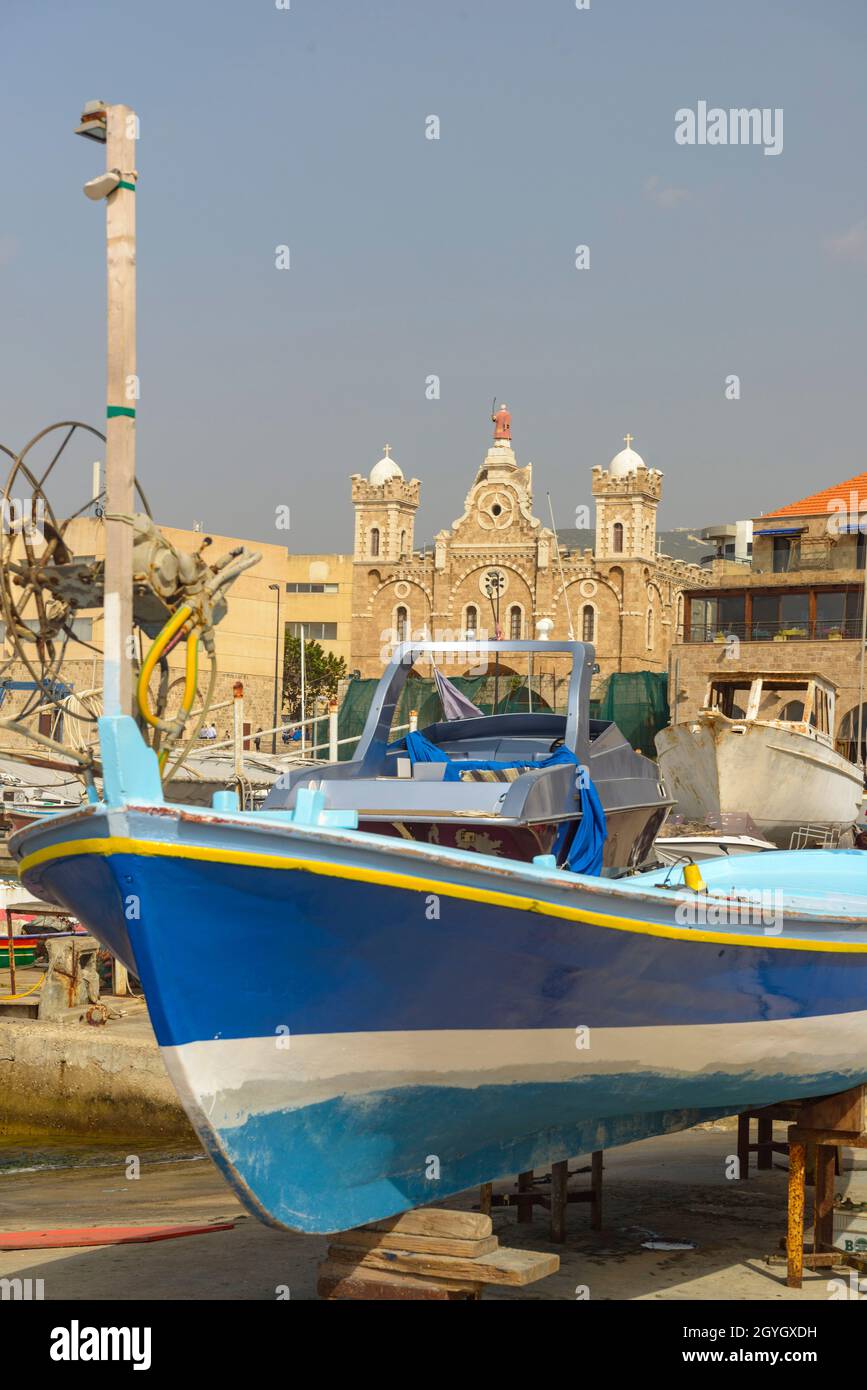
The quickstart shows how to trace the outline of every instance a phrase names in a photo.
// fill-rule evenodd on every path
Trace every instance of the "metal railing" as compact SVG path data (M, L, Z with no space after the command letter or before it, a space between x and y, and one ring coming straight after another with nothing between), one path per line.
M694 622L684 635L685 642L695 644L722 642L733 637L745 642L851 640L860 638L861 626L860 617L837 620L817 619L812 622L774 621L733 622L721 624L717 622Z

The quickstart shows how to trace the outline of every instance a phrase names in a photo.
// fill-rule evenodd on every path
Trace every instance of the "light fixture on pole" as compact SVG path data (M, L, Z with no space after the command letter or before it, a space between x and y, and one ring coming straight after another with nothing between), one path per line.
M275 644L275 662L274 685L272 749L272 754L276 754L277 748L278 699L280 676L279 672L280 668L281 640L280 611L281 585L277 584L269 584L269 590L277 592L277 624Z
M505 585L505 578L503 574L493 569L485 576L484 589L490 601L495 627L495 641L499 642L501 638L500 621L500 597ZM498 650L495 650L495 680L493 713L497 712L499 697L499 657Z

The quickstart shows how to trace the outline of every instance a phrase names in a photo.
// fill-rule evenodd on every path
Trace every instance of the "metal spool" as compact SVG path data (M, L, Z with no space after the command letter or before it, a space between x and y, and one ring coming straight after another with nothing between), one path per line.
M0 606L14 654L0 665L0 677L16 661L22 663L35 684L17 717L23 719L48 702L64 710L60 676L70 640L101 656L98 649L74 634L72 624L79 609L102 606L103 561L92 559L76 559L65 539L71 523L89 512L100 518L104 510L104 490L92 495L59 519L47 493L46 484L60 482L63 460L72 441L90 436L105 444L105 434L82 421L60 421L38 432L17 455L1 444L0 449L13 461L2 495L2 530L0 534ZM98 716L82 705L75 710L76 718L93 724ZM151 516L150 507L138 481L135 486L142 510ZM47 440L48 464L39 458ZM69 467L62 481L69 482Z

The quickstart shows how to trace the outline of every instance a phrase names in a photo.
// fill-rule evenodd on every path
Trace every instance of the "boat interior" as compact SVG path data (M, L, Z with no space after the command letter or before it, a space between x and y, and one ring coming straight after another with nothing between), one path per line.
M761 674L740 673L729 677L713 679L708 686L703 711L720 714L731 721L754 721L790 726L794 731L812 735L825 742L832 744L835 722L836 686L816 674L776 676Z
M580 813L580 768L586 769L607 808L667 803L655 764L633 750L613 722L589 719L589 693L594 664L593 646L568 642L526 642L499 644L415 644L399 650L377 687L355 755L351 760L285 771L266 799L264 809L292 809L298 787L317 786L330 809L360 809L367 819L388 819L397 815L423 820L471 814L520 822L571 819ZM529 710L485 715L469 705L463 717L443 719L416 732L392 728L398 699L414 663L422 657L455 648L519 650L568 656L571 662L565 713Z

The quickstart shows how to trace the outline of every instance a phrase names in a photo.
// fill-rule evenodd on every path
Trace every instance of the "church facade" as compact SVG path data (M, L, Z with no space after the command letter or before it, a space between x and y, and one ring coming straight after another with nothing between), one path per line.
M592 491L595 504L595 546L575 552L558 545L553 530L534 514L532 466L520 467L513 448L509 410L502 406L494 417L494 439L467 494L463 514L425 550L416 550L414 532L421 486L418 479L407 480L389 448L367 476L355 475L351 479L355 521L352 590L352 666L364 677L380 675L395 641L432 636L438 640L546 638L587 640L595 645L601 678L618 671L666 671L669 651L683 627L683 591L708 582L708 575L698 566L657 553L657 515L663 475L631 448L631 436L607 467L592 468ZM466 661L442 664L453 675L467 671Z

